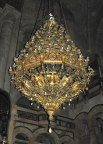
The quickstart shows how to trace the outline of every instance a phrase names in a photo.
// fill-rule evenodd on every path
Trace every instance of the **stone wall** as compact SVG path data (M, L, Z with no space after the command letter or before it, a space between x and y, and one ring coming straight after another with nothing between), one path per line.
M89 113L85 112L80 113L73 119L72 119L58 115L55 120L51 122L50 126L52 129L53 130L52 133L49 133L48 130L49 123L48 122L47 114L44 112L40 110L41 111L31 110L26 108L20 107L16 105L13 105L11 113L11 118L8 131L8 143L11 144L15 144L13 143L19 144L19 142L24 142L28 144L32 144L36 142L40 142L42 143L47 141L47 139L50 141L46 143L48 144L51 142L50 144L67 144L65 143L76 144L78 143L83 144L102 144L103 137L102 139L103 131L103 104L95 106L88 112ZM20 110L22 113L22 115L20 115Z
M19 144L19 142L24 142L28 144L34 144L35 142L39 142L43 143L43 141L46 142L46 138L47 139L51 142L50 144L62 144L65 142L70 142L71 140L71 144L75 143L74 142L74 135L75 125L72 120L65 117L60 116L56 117L49 125L48 118L48 117L45 111L41 111L32 110L15 105L13 105L11 109L11 119L9 124L8 133L8 144L15 144L13 143ZM53 128L52 129L52 133L49 133L48 128L49 127ZM48 142L45 144L49 144L50 143Z
M19 142L25 142L33 144L36 139L39 135L42 137L49 137L53 139L55 144L65 144L69 142L71 144L102 144L103 126L103 115L102 117L103 109L103 89L101 88L99 94L86 101L79 103L72 109L68 105L65 110L60 110L57 112L58 118L56 124L52 122L52 126L54 129L52 135L49 134L47 129L48 125L48 122L44 113L41 114L35 111L25 108L16 105L16 103L20 97L20 93L17 92L13 86L10 86L10 78L8 72L9 67L12 65L13 57L18 55L20 50L24 47L25 43L29 40L31 33L33 32L38 10L39 10L40 0L25 0L21 11L18 11L13 7L7 4L4 7L0 8L0 68L0 88L10 93L11 109L11 117L8 130L8 140L9 144L15 143L18 138L23 137ZM62 8L64 15L64 20L66 24L66 27L70 32L73 39L76 44L81 50L85 56L89 56L92 58L97 53L101 59L101 69L103 66L103 47L102 49L103 41L102 39L103 35L103 0L94 0L96 1L90 0L85 1L77 0L79 1L71 0L61 0ZM57 16L60 16L59 10L59 6L57 6L57 2L56 0L55 10ZM103 69L101 72L101 79L103 74ZM42 8L41 12L44 10Z

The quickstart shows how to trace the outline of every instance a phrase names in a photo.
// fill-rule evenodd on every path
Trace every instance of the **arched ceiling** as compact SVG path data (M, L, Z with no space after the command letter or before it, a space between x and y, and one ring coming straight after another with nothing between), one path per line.
M102 21L103 13L102 9L103 5L103 1L101 0L93 0L95 1L89 0L77 0L79 1L71 0L61 0L62 7L65 21L67 29L69 30L71 34L73 39L78 47L81 49L85 56L86 55L91 55L97 53L101 54L102 51L103 53L102 46L103 41L102 43L101 37L103 37L103 33L102 26L101 27L103 20ZM35 22L35 18L36 18L39 7L40 1L42 0L12 0L1 0L0 3L0 7L2 8L6 5L4 4L8 4L12 6L17 10L21 12L22 12L23 18L22 16L22 21L21 25L25 28L22 28L25 34L24 42L29 38L34 26ZM54 5L55 13L59 13L59 9L58 11L59 5L58 7L56 3L60 0L55 0L54 3ZM46 7L47 5L47 0L43 0L43 1ZM23 12L22 10L23 7ZM101 30L101 34L100 32Z

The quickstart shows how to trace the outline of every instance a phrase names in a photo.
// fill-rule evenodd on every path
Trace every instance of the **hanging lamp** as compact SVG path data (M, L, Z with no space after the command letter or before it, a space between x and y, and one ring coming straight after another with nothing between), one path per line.
M15 86L18 91L24 96L31 101L35 101L41 104L47 112L49 116L49 119L52 120L54 114L61 105L66 102L70 101L75 98L81 93L88 89L88 85L90 81L90 79L94 72L92 68L88 66L89 58L84 58L81 52L75 45L69 33L67 32L62 24L58 24L58 22L52 14L50 12L49 17L49 19L45 20L43 23L31 38L25 45L25 48L20 52L19 56L14 58L14 64L10 67L9 71L11 76L11 81Z

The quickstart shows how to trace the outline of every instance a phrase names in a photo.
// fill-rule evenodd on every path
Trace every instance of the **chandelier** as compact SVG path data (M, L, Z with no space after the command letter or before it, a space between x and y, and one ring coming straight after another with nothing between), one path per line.
M11 80L15 85L18 91L19 91L28 99L32 101L35 101L41 104L47 112L49 116L49 119L52 120L55 112L64 102L68 102L76 97L85 90L87 89L87 85L89 84L91 76L93 75L93 69L88 66L89 58L85 59L81 53L81 52L75 45L70 36L66 31L63 25L59 25L52 14L50 14L50 16L36 32L31 38L29 42L26 43L25 47L17 58L14 58L14 63L10 69L9 69L11 76Z

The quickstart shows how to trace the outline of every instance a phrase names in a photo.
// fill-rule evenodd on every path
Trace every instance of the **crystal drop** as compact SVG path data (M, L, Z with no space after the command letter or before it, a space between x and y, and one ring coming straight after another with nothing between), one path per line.
M52 129L50 127L49 129L49 133L52 133Z

